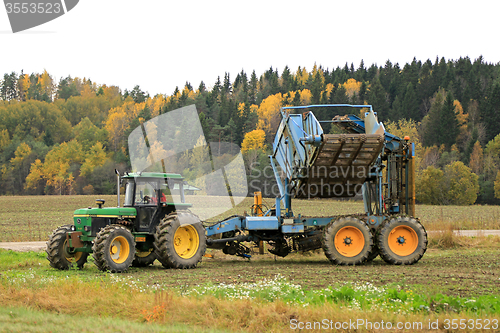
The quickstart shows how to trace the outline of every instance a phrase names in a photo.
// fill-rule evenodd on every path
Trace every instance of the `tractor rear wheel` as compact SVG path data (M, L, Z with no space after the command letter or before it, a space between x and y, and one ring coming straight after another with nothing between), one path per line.
M418 262L425 252L427 248L427 234L423 226L416 219L409 217L397 217L388 221L383 225L378 234L378 245L381 257L388 263L399 265L403 264L410 265Z
M72 251L68 246L68 242L66 237L67 233L71 231L71 225L65 225L55 229L47 242L46 253L51 267L62 270L67 270L75 264L80 270L87 261L88 253L86 252L78 252Z
M326 256L333 264L342 265L355 265L363 263L367 259L371 252L373 245L373 237L367 225L362 221L354 217L350 216L340 218L329 223L325 228L322 241L324 251Z
M129 229L121 225L114 224L106 226L99 231L94 242L93 249L93 255L95 263L99 270L115 273L125 272L130 267L135 256L135 241L133 236Z
M154 251L154 248L152 248L147 251L140 251L136 249L135 257L132 263L132 267L146 267L152 264L156 259L156 255Z
M157 227L154 244L157 251L157 257L164 267L169 268L187 269L196 267L201 260L206 250L206 238L205 231L198 217L190 213L172 213L161 220Z

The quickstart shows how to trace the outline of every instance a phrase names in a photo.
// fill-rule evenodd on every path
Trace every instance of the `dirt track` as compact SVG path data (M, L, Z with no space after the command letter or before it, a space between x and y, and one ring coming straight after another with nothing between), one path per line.
M46 246L46 242L42 241L36 242L0 242L0 248L9 250L20 251L41 251L45 250ZM468 237L477 236L484 236L493 235L500 236L500 230L456 230L455 234L459 236L470 236ZM435 233L440 231L431 231L428 233Z

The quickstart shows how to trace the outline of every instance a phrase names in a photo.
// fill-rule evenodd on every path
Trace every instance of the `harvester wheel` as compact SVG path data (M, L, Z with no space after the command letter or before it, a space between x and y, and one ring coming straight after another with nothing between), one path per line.
M196 267L201 260L206 250L206 238L205 231L198 217L190 213L173 213L167 216L158 224L155 236L155 243L157 257L164 267L169 268L187 269Z
M115 273L125 272L130 267L135 256L135 241L133 236L129 229L121 225L113 224L102 228L97 235L93 247L93 252L94 262L98 268L103 271L108 271Z
M355 265L363 263L368 258L373 246L373 237L367 225L362 221L354 217L343 217L329 223L324 230L323 239L323 248L326 256L333 264L344 265Z
M410 265L418 262L425 252L427 248L427 234L423 226L416 219L409 217L398 217L390 220L383 225L378 234L378 245L381 257L388 263L399 265L403 264Z
M56 229L49 238L47 242L46 253L51 267L62 270L66 270L73 266L76 263L77 268L81 269L87 261L88 253L86 252L74 252L69 249L66 235L71 229L72 225L65 225Z
M370 252L366 260L366 262L370 262L374 260L378 255L379 257L379 250L377 245L375 244L374 244L371 251Z
M156 255L153 248L152 248L147 251L140 251L136 249L135 257L132 263L132 267L145 267L151 265L156 259Z

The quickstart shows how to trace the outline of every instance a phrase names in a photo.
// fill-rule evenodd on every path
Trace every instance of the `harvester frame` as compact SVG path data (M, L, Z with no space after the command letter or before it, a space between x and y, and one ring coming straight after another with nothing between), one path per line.
M406 137L402 139L385 131L383 125L379 123L370 105L335 104L331 105L315 105L281 108L282 119L274 139L273 152L269 157L280 193L271 209L263 211L261 193L256 191L252 215L231 217L207 227L208 247L223 247L225 253L248 256L248 248L240 243L246 241L258 243L264 241L273 245L269 252L284 257L290 252L313 250L323 248L326 256L333 264L354 265L371 261L379 255L390 264L414 264L423 256L427 247L427 233L415 215L414 158L414 144ZM365 213L342 216L314 217L295 215L292 208L292 197L302 198L331 197L351 197L362 191ZM311 111L293 114L293 110L320 108L345 107L365 109L365 120L353 114L337 116L331 120L318 121ZM343 134L328 134L323 131L321 123L333 124L345 130Z

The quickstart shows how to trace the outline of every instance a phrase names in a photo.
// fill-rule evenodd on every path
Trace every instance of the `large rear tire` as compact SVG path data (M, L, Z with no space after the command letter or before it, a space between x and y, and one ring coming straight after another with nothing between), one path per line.
M72 251L68 246L68 242L66 237L67 233L71 231L71 225L65 225L56 229L49 238L46 249L47 257L51 267L62 270L67 270L75 264L80 270L87 261L88 253L86 252L78 252Z
M340 218L329 223L324 230L323 239L323 248L326 256L333 264L342 265L357 265L366 261L371 252L373 245L373 237L367 225L362 221L354 217L350 216Z
M157 250L157 257L164 267L169 268L186 269L195 268L202 258L206 250L206 238L205 231L198 217L190 213L172 213L160 221L155 234L155 247Z
M101 229L97 235L93 247L93 252L94 262L100 271L108 271L115 273L125 272L130 267L135 256L135 240L130 230L123 226L114 224L116 225L109 225Z
M420 260L424 254L427 248L427 234L423 226L415 219L411 217L397 217L386 222L382 227L378 235L378 245L381 257L388 263L399 265L403 264L408 265L414 264Z

